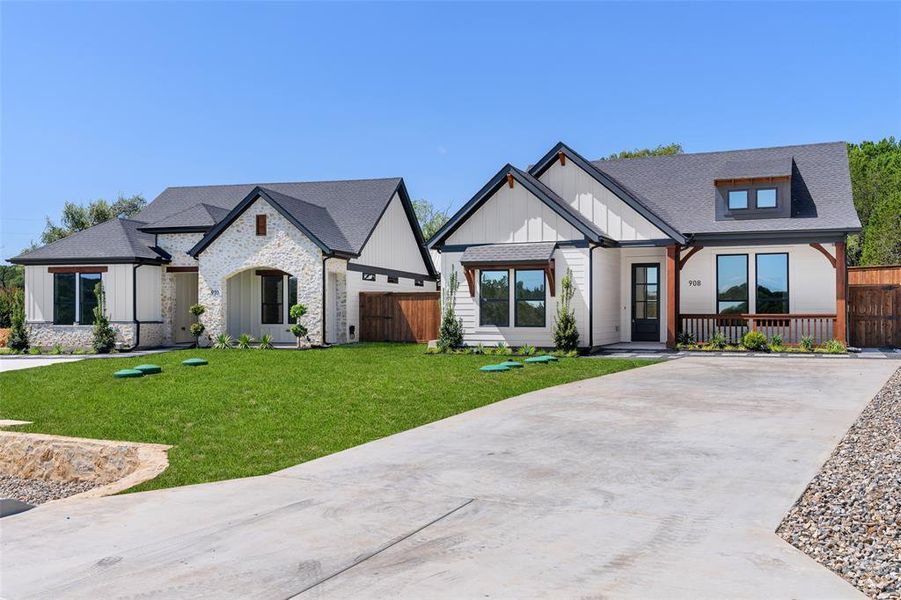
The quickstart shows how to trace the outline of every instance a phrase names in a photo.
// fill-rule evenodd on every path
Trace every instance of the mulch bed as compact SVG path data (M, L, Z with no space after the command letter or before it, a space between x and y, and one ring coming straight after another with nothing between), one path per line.
M867 595L881 600L901 598L901 369L899 369L865 409L776 531L782 538L847 580Z

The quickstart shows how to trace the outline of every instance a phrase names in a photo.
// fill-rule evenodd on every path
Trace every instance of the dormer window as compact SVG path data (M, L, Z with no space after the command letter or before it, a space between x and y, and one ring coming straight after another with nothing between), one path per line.
M756 190L756 206L758 209L771 208L777 208L777 188L773 188L763 188Z
M740 210L748 208L748 190L730 190L728 193L728 206L729 210Z

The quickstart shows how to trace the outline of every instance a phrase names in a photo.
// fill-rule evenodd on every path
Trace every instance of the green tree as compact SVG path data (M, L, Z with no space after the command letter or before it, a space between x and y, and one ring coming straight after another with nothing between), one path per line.
M120 196L115 202L110 203L103 199L99 199L84 205L68 202L64 204L61 221L58 225L48 217L41 237L42 244L48 244L98 224L114 218L130 218L142 210L146 204L145 199L140 194L129 197Z
M449 219L448 210L446 209L442 210L438 209L427 200L422 199L412 201L413 207L423 235L425 240L429 240Z
M24 267L21 265L0 265L0 289L19 288L24 287Z
M442 316L437 344L441 351L459 347L463 345L463 321L455 315L455 307L456 295L459 288L459 282L456 270L452 270L447 280L447 284L442 292Z
M655 148L647 148L627 150L609 155L605 160L612 160L638 158L654 156L665 156L683 154L683 148L681 144L675 143L664 145L660 145Z
M579 335L574 314L574 310L571 303L575 293L575 288L571 269L568 268L561 282L561 289L555 319L553 336L556 349L567 352L573 351L578 348Z
M107 354L115 348L115 342L116 332L112 327L106 315L106 301L105 294L102 283L98 282L94 288L97 303L93 310L94 321L92 333L93 335L92 344L93 350L100 354Z
M24 296L21 290L17 290L13 298L14 303L11 312L11 330L7 342L7 346L12 349L19 352L24 352L28 350L30 345L28 328L25 323Z
M897 241L898 233L885 230L883 225L878 230L871 227L871 220L878 208L885 205L881 218L883 224L890 218L884 211L891 210L891 197L901 191L901 143L892 136L877 142L864 141L859 144L848 144L848 153L854 203L863 228L859 234L849 236L847 253L850 264L886 264L876 256L891 256L892 240ZM864 252L867 247L871 249L868 255L869 259L864 258ZM876 235L880 239L869 239Z
M901 188L892 194L882 199L869 216L862 247L861 263L865 265L880 265L901 264Z

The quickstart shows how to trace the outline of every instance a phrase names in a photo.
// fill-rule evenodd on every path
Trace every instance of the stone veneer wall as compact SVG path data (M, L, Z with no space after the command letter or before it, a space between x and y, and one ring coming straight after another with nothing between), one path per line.
M89 325L59 325L39 323L28 324L29 332L29 341L31 346L48 349L58 344L65 350L84 349L91 348L93 339L93 327ZM151 348L161 346L165 344L164 324L157 322L149 322L140 324L140 348ZM134 346L136 335L136 324L132 322L112 322L111 325L116 332L117 347L130 348Z
M198 266L198 261L186 253L203 238L203 233L180 233L178 234L158 234L157 239L157 245L172 256L171 261L168 266ZM162 344L169 345L173 344L172 331L172 325L175 309L175 279L177 275L166 272L165 265L162 270L161 291L161 315L163 323L162 331L163 337Z
M327 298L327 302L335 302L335 326L336 336L335 343L340 344L347 343L348 332L347 315L347 261L340 259L331 259L327 261L327 269L329 273L334 273L335 279L335 298Z
M310 343L314 345L322 344L322 254L320 248L263 199L258 199L224 231L199 255L198 301L207 308L201 319L206 328L205 336L211 339L226 331L227 309L226 281L231 276L248 268L279 269L296 277L298 284L298 301L309 308L303 320L309 332ZM255 232L255 217L259 214L267 214L267 236L257 236Z

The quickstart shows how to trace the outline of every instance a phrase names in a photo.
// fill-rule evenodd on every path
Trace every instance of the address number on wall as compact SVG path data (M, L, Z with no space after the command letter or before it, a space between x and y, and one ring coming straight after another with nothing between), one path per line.
M701 285L701 280L688 280L688 285L691 287L700 287Z

